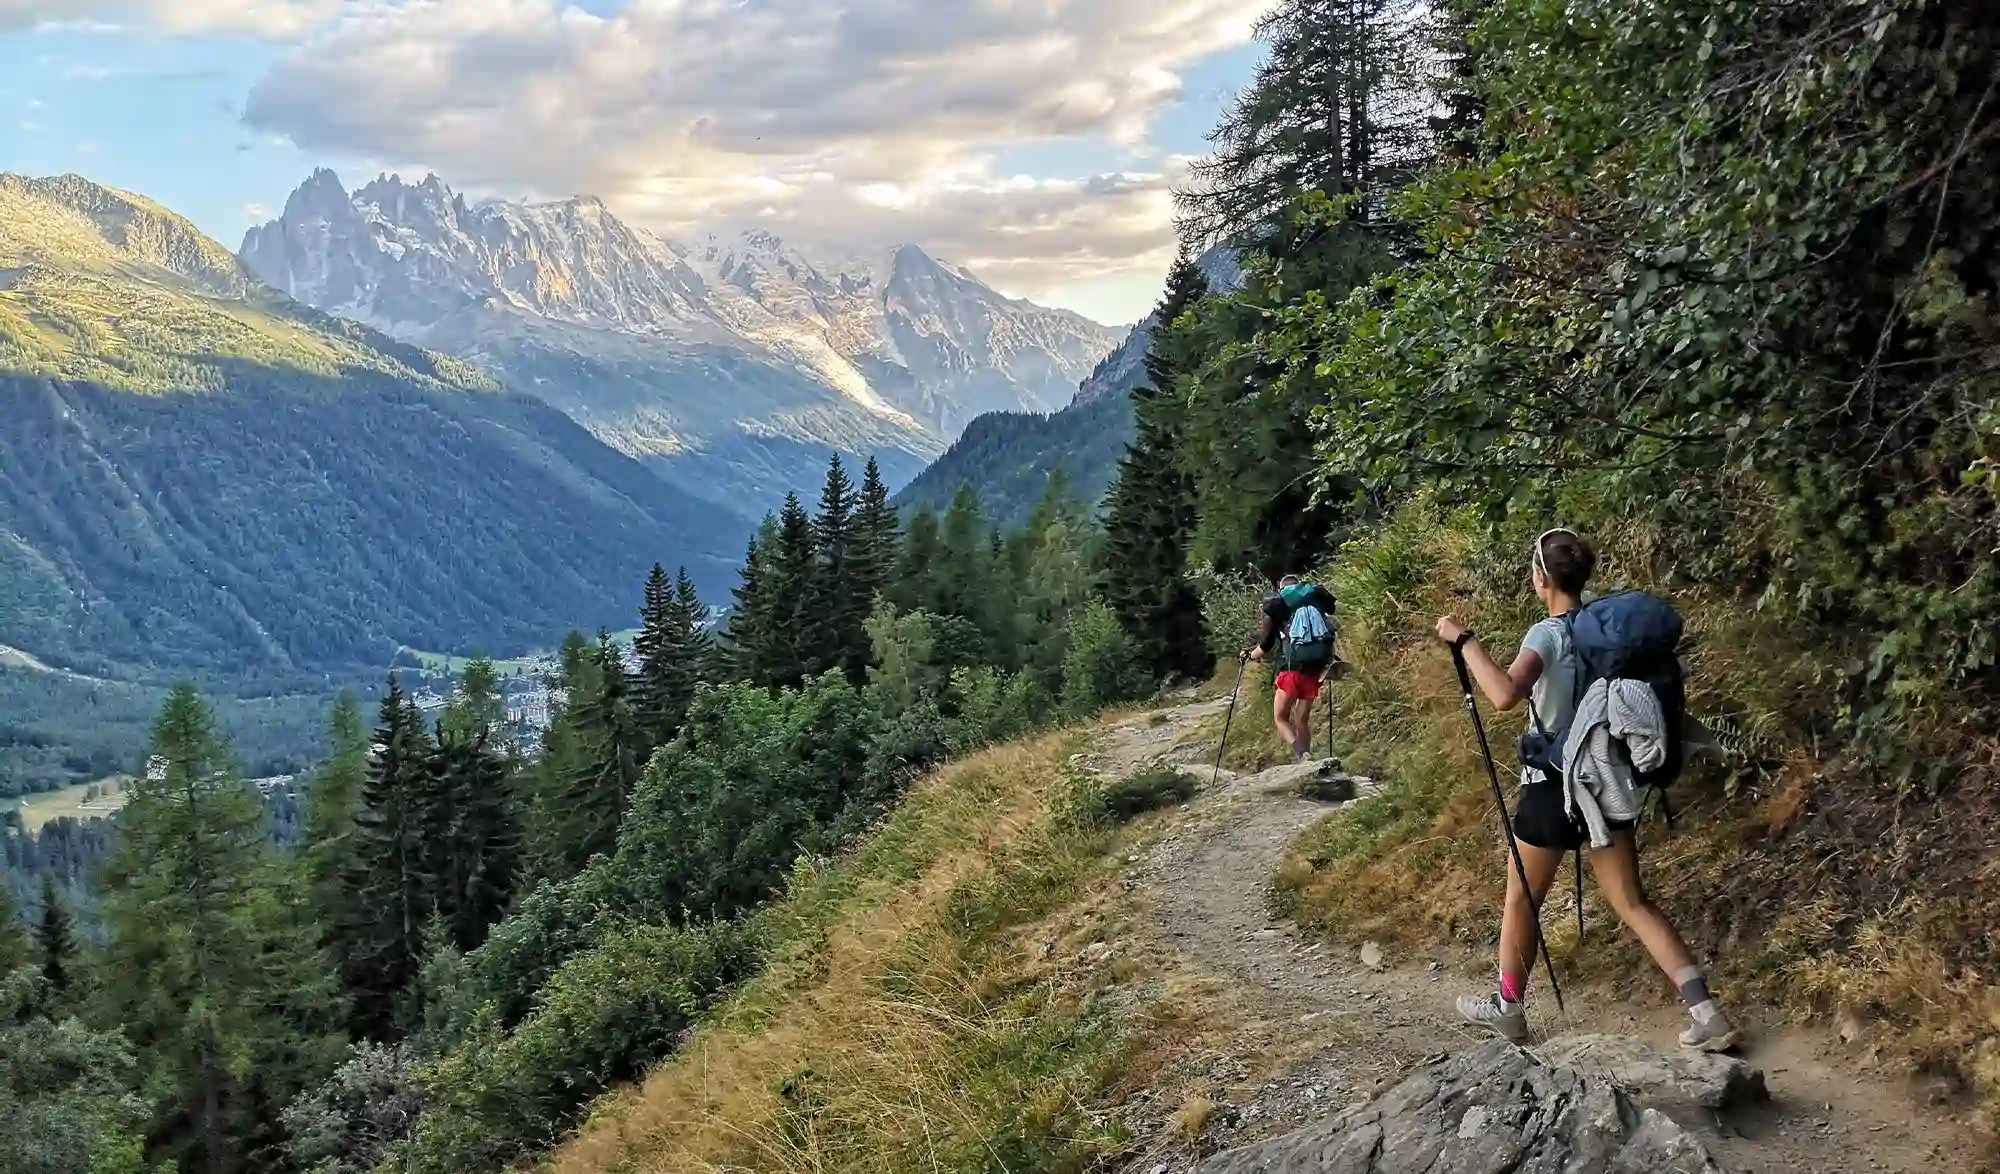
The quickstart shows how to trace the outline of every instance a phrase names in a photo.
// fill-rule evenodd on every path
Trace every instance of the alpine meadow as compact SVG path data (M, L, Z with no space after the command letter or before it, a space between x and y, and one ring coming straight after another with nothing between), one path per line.
M0 819L0 1174L1424 1174L2000 1170L2000 10L1988 0L1185 0L1153 5L521 5L99 5L71 14L32 0L0 36L246 47L269 72L228 116L286 153L313 165L279 216L230 197L248 232L240 258L152 199L77 177L0 177L0 791ZM319 159L456 163L480 197L387 176L350 192ZM306 118L303 78L336 78L359 46L397 77ZM1141 306L1085 318L1150 234ZM504 66L520 78L454 95L434 80ZM410 139L400 155L367 137L388 110ZM604 197L543 198L563 182L605 184ZM1076 85L1023 84L1059 58ZM671 54L710 35L719 63Z

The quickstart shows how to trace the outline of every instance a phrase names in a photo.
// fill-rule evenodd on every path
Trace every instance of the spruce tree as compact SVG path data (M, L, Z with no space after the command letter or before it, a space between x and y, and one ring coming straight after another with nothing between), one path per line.
M872 604L872 593L856 581L857 548L866 544L858 535L860 520L856 494L837 453L831 458L818 512L811 523L817 557L807 616L806 646L817 651L810 671L841 668L856 685L864 683L868 657L868 641L865 626Z
M523 774L522 800L519 807L523 838L524 884L541 880L561 881L573 875L582 864L571 838L574 830L566 798L572 781L590 759L590 749L574 718L577 711L590 708L603 683L594 646L578 632L571 632L565 639L557 673L547 684L551 698L550 723L542 733L540 757Z
M434 832L447 817L432 767L433 747L418 713L392 676L381 707L345 880L339 948L343 985L351 1002L353 1030L363 1038L387 1041L397 1037L402 995L419 971L424 957L424 927L434 912L439 883Z
M646 761L645 736L634 708L632 682L621 651L606 633L601 633L594 660L599 676L599 688L572 707L570 715L580 742L580 753L564 794L564 850L575 872L594 856L614 851L619 827Z
M774 543L766 552L762 590L766 615L765 656L751 676L752 682L768 687L797 688L807 678L832 666L828 648L815 645L815 584L819 578L818 553L809 516L797 494L789 494L778 517Z
M63 903L55 876L50 873L43 873L41 894L42 912L36 931L36 941L42 963L42 972L52 994L59 1000L70 991L72 967L76 951L71 915Z
M702 603L694 583L683 566L677 573L675 596L678 613L677 623L686 635L683 657L691 683L695 685L719 683L717 656L714 638L710 633L708 609ZM691 706L693 691L691 687L686 700ZM686 710L683 706L681 713L684 720Z
M460 681L440 720L440 736L463 741L491 740L496 737L505 720L505 702L501 693L498 673L491 659L481 655L469 661L461 676Z
M685 713L683 697L689 692L681 657L687 638L683 614L675 593L675 586L662 565L655 564L645 586L640 616L641 624L632 644L640 667L633 688L635 713L651 744L663 744L673 738Z
M776 556L778 541L778 524L775 517L767 514L755 535L750 539L739 574L740 582L732 591L732 606L725 634L725 654L731 674L735 679L763 684L767 667L777 656L772 646L774 614L772 561Z
M521 836L510 789L507 762L491 748L486 734L469 739L441 736L431 764L432 788L437 797L428 842L430 853L424 871L437 879L434 914L459 950L470 951L482 943L488 930L503 917L517 881ZM435 946L435 937L427 928L426 946Z
M1138 648L1141 666L1152 679L1205 676L1212 664L1200 602L1186 576L1187 548L1198 519L1193 480L1182 466L1174 400L1180 378L1173 361L1174 325L1206 292L1206 281L1185 246L1169 275L1167 289L1155 312L1158 322L1145 363L1151 386L1134 392L1136 432L1108 498L1106 529L1106 598Z
M876 597L888 589L897 562L900 531L898 518L876 460L871 456L865 468L855 515L853 549L851 560L853 589L865 616L872 613Z
M1484 103L1478 91L1478 62L1471 35L1486 0L1441 0L1431 7L1429 35L1432 51L1444 65L1435 83L1437 113L1429 121L1439 149L1448 157L1466 159L1476 155L1485 115Z
M1421 7L1412 0L1283 0L1261 20L1257 35L1269 46L1264 63L1211 136L1214 154L1194 166L1190 183L1176 196L1184 238L1204 244L1253 236L1276 223L1299 196L1314 191L1330 196L1373 195L1415 173L1429 153L1433 95L1422 58ZM1367 215L1366 201L1355 212Z
M328 719L330 755L314 774L309 785L301 862L319 923L328 930L330 943L334 939L333 928L343 923L343 888L354 841L355 819L360 810L369 762L369 739L359 702L351 691L343 690L337 697Z
M653 578L648 583L641 628L633 647L640 665L632 687L634 711L644 733L647 751L671 741L679 732L692 705L698 684L714 681L713 643L705 628L706 611L684 566L679 568L676 579L668 582L663 568L656 566Z
M30 957L30 948L19 908L9 885L0 882L0 982L16 970L28 964Z
M315 944L276 897L285 875L266 832L266 816L258 795L236 775L211 713L192 687L172 689L154 726L152 759L120 815L118 846L104 868L104 947L100 1014L121 1026L138 1048L141 1086L152 1096L156 1115L150 1132L160 1157L207 1174L233 1174L268 1168L263 1152L276 1141L276 1111L332 1067L343 1044L333 1030L334 987Z
M937 565L941 555L939 525L936 513L926 504L919 504L910 516L888 588L890 600L899 612L927 611L942 615L943 607L937 593Z

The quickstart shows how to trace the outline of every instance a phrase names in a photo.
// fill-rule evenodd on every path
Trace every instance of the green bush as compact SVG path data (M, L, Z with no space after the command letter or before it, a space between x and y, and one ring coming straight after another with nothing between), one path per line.
M431 1081L433 1100L410 1142L380 1166L400 1174L454 1174L495 1170L558 1141L591 1099L617 1082L635 1079L668 1053L726 989L755 970L761 956L756 935L741 925L717 924L682 929L642 927L616 931L594 949L567 962L543 990L535 1012L510 1033L494 1031L468 1041L435 1067Z
M1136 649L1114 612L1105 605L1092 603L1069 620L1063 666L1062 712L1075 720L1089 716L1108 705L1144 696L1151 688L1138 662Z
M1125 822L1151 811L1184 803L1192 799L1199 789L1196 779L1181 768L1163 764L1147 768L1131 776L1104 786L1098 800L1106 816L1117 822Z

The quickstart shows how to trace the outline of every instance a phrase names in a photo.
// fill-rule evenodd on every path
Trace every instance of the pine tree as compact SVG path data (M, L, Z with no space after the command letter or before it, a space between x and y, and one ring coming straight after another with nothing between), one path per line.
M595 646L578 632L570 632L565 639L557 673L547 684L551 699L549 722L541 737L541 756L523 773L519 809L523 840L523 887L537 880L564 881L584 863L575 853L567 795L571 782L589 762L590 748L575 721L576 712L589 707L602 686L602 672L596 662Z
M437 879L434 913L458 949L468 951L480 946L490 928L503 916L516 884L521 840L506 761L492 750L485 734L469 739L442 737L431 761L432 789L437 796L428 843L430 850L424 871ZM426 930L426 946L435 946L435 936Z
M662 565L655 564L644 590L640 627L632 645L640 667L633 687L635 713L652 746L671 741L685 714L685 699L692 694L681 657L688 638L684 613L675 594L675 586Z
M1429 23L1432 50L1445 65L1434 84L1440 113L1430 117L1430 125L1440 150L1450 157L1464 159L1476 155L1485 112L1484 102L1478 91L1478 60L1470 38L1485 0L1444 0L1432 6Z
M29 944L21 919L21 913L9 885L0 882L0 981L28 963L30 956Z
M810 518L796 493L789 494L778 517L774 544L765 551L762 589L766 619L765 656L750 676L751 682L769 687L796 688L808 677L831 666L827 648L814 646L814 585L819 576L817 551Z
M575 872L597 854L610 854L616 847L618 830L645 763L645 737L633 705L632 682L620 650L607 633L601 633L594 660L599 676L600 686L571 709L570 716L580 740L581 752L564 794L564 850Z
M36 930L36 941L42 961L42 973L52 993L59 999L70 990L72 964L76 951L71 915L63 903L54 874L44 873L42 879L42 914Z
M466 742L493 739L505 721L505 703L501 693L498 673L492 661L483 655L469 661L462 674L458 687L440 719L440 736Z
M926 611L941 615L944 607L937 593L937 567L941 554L938 515L927 505L919 505L910 516L888 588L890 600L899 612Z
M120 816L118 846L105 867L103 921L106 930L100 1014L121 1026L139 1049L140 1084L153 1094L158 1111L151 1132L162 1156L204 1174L233 1174L266 1168L261 1152L276 1139L276 1110L336 1063L342 1042L333 1032L334 987L314 943L275 896L284 873L267 836L262 803L231 769L229 752L206 706L190 686L171 691L154 726L152 759Z
M773 579L771 563L777 557L778 525L776 517L767 514L755 535L750 539L742 566L739 570L740 582L732 591L732 606L725 634L725 653L732 676L740 680L761 684L767 667L777 656L773 648L774 601L771 589Z
M1278 221L1299 196L1313 191L1333 196L1372 195L1414 173L1429 152L1432 93L1419 50L1423 39L1415 29L1422 8L1411 0L1284 0L1259 23L1258 36L1269 46L1265 63L1211 136L1215 153L1193 167L1192 181L1177 197L1183 237L1202 243L1253 236Z
M417 975L424 956L423 931L435 908L439 883L433 834L446 819L432 766L433 747L417 711L392 676L381 708L345 880L339 948L343 984L352 1006L353 1029L360 1037L378 1040L396 1039L403 992Z
M719 668L714 638L709 631L709 614L699 597L696 586L683 566L678 570L675 592L678 620L687 636L683 656L691 681L694 685L719 683ZM687 700L691 704L694 690L690 688ZM684 719L685 706L681 711Z
M867 541L859 537L860 518L854 489L836 453L830 462L817 514L812 521L812 533L818 556L811 590L806 645L820 653L809 670L814 673L840 667L857 686L865 680L869 652L865 624L872 605L872 591L856 581L857 549Z
M1176 676L1205 676L1212 664L1200 602L1186 576L1186 551L1198 519L1193 480L1182 466L1173 400L1180 378L1173 359L1176 322L1204 295L1207 283L1185 247L1169 275L1167 289L1155 312L1159 321L1145 363L1151 387L1134 392L1136 432L1107 501L1107 599L1139 650L1140 665L1155 681Z
M360 810L368 769L369 739L359 702L351 691L343 690L337 697L329 717L330 756L315 773L309 787L301 860L320 924L330 930L343 922L343 885L352 852L355 819Z
M853 551L851 559L853 589L865 618L873 609L876 597L888 589L897 564L900 530L898 518L876 460L872 456L866 465L855 516Z
M705 628L706 612L685 567L679 568L675 581L668 582L663 568L657 566L647 586L640 631L633 644L640 666L632 688L634 711L645 737L647 757L652 749L671 741L679 732L692 705L698 684L715 681L714 645Z

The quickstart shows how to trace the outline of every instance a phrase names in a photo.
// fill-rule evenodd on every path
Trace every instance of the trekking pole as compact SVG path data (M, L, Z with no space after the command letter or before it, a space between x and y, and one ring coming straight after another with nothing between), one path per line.
M1519 850L1485 729L1476 703L1473 682L1462 648L1454 646L1451 651L1462 689L1465 707L1471 718L1484 759L1512 861L1533 917L1539 951L1559 1012L1567 1013L1542 929L1540 906L1527 877L1524 860Z
M1226 748L1227 737L1233 718L1233 714L1244 675L1248 660L1247 654L1240 654L1239 659L1239 668L1231 695L1222 733L1211 783L1212 788L1219 783L1220 770Z

